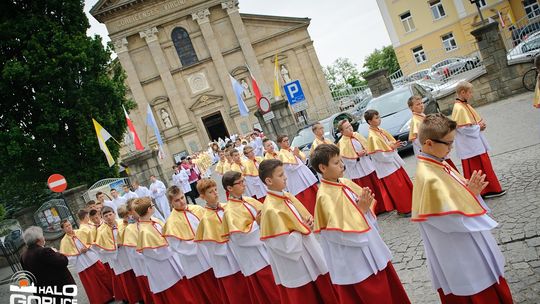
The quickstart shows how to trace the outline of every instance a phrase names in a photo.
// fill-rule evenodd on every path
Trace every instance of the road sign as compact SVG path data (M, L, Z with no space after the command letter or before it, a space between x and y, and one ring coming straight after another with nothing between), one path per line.
M263 114L270 112L271 108L270 101L265 97L261 97L261 98L257 103L257 105L260 110Z
M302 101L291 105L291 107L294 113L297 113L302 111L307 110L307 103L306 101Z
M300 102L305 101L305 97L299 81L300 80L295 80L284 85L284 89L287 96L288 101L291 106L295 104Z
M47 182L48 186L52 192L63 192L67 187L67 182L63 175L57 174L53 174L48 178Z
M263 113L263 118L265 122L271 121L270 120L275 118L274 112L272 111L270 111L268 112L264 114Z

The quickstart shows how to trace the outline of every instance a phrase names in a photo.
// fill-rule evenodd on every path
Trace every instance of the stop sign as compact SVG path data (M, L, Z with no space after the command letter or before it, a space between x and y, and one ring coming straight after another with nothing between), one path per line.
M48 178L47 182L48 186L52 192L63 192L67 187L67 182L63 175L57 174L53 174Z

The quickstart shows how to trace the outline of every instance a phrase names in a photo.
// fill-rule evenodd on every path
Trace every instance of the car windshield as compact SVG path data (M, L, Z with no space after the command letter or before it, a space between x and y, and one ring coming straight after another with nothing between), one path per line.
M294 138L291 144L292 147L301 147L305 146L305 145L313 142L315 137L311 129L311 127L309 127L299 131L299 132Z
M411 94L408 89L403 89L401 90L396 90L390 93L380 97L374 99L367 105L367 109L371 109L379 111L380 118L403 110L407 109L407 101Z

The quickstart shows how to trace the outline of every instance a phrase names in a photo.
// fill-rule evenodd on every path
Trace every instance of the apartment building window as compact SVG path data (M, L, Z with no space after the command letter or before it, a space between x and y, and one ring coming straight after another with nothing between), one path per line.
M410 32L415 30L415 26L411 15L410 11L408 11L400 15L400 18L404 27L405 31L406 32Z
M449 33L442 36L441 36L443 47L447 52L457 49L457 45L455 39L453 35L453 33Z
M427 58L422 46L421 45L412 49L413 56L415 60L416 63L419 64L424 62L427 61Z
M480 7L485 7L487 5L486 0L480 0L479 3Z
M539 5L537 0L524 0L523 3L526 14L529 19L531 19L535 17L540 15L540 5Z
M443 6L440 0L436 0L434 1L430 1L430 6L434 20L436 20L441 19L441 18L446 16L446 14Z

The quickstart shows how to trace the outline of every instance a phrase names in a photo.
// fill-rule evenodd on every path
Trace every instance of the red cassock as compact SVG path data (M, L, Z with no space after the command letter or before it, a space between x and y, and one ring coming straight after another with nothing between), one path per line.
M484 290L474 295L468 296L457 296L452 294L444 295L442 289L438 289L438 293L442 304L496 304L514 304L512 297L509 287L506 281L503 277L499 277L499 283L496 283Z
M334 285L339 299L339 304L368 304L373 303L396 304L407 304L411 303L391 262L389 262L386 268L376 274L373 274L359 283L347 285Z
M98 304L107 303L114 299L112 283L108 269L100 262L102 261L98 261L78 274L80 278L87 295L90 303L96 303Z
M279 290L275 282L272 271L269 265L251 275L246 277L250 295L251 303L268 304L274 303L278 304L281 303L280 299Z
M396 210L400 213L410 213L412 206L412 193L413 185L411 181L403 167L401 167L393 173L381 179L381 183L391 199L392 203Z
M458 172L459 172L458 168L456 166L450 158L446 158L448 159L445 159L445 162L453 168Z
M136 278L137 284L140 289L145 304L149 304L153 303L153 293L150 291L149 284L148 280L146 276L137 276Z
M118 301L126 300L127 302L127 297L124 290L120 277L115 275L115 274L113 270L108 263L104 264L104 265L108 272L112 285L112 289L114 296L115 300Z
M317 184L313 184L301 192L294 196L306 207L306 209L313 215L314 213L318 188Z
M262 197L258 199L255 197L257 196L253 196L254 199L257 199L259 202L264 203L264 201L266 197L267 196Z
M302 286L295 288L289 288L279 285L280 296L282 304L303 304L301 303L310 304L335 304L339 303L338 297L332 284L328 273L319 276L316 280Z
M239 303L245 303L247 299L250 299L250 297L246 279L239 270L234 274L217 279L220 286L220 290L224 303L228 303L232 304Z
M129 303L131 304L143 300L143 296L141 291L138 287L136 279L133 270L128 270L130 271L126 271L119 275L122 284Z
M463 172L464 177L468 179L470 178L474 170L480 170L486 175L486 179L489 183L485 189L480 193L483 195L490 192L497 193L502 191L502 189L498 179L494 171L489 157L487 153L483 153L485 154L478 155L471 158L465 159L462 160Z
M154 303L159 304L184 303L189 304L200 304L190 290L190 286L186 279L182 279L175 283L174 285L163 291L152 295L153 297Z
M351 180L362 187L368 187L372 191L375 196L376 201L375 210L375 214L379 214L384 212L388 212L394 210L391 199L381 182L378 178L375 171L363 177L356 179Z
M223 303L219 289L215 287L219 286L212 269L210 269L196 276L189 279L188 282L192 289L194 294L198 299L198 303L204 303L219 304Z

